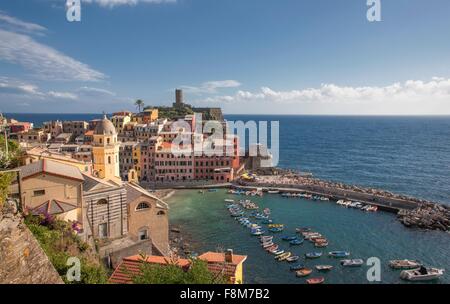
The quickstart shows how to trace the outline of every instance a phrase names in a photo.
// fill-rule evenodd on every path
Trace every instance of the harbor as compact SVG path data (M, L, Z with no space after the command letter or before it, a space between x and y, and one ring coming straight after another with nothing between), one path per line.
M400 276L401 271L393 269L389 266L389 261L399 259L419 260L426 266L449 268L450 262L447 252L450 244L447 234L437 231L429 231L409 229L403 226L393 214L384 212L363 212L354 208L344 208L336 203L299 197L286 198L279 193L265 193L261 196L257 195L247 197L228 193L224 188L216 191L179 190L168 200L171 207L171 221L192 237L192 252L200 252L206 249L211 250L231 248L250 255L245 270L247 283L296 283L303 284L309 279L324 277L326 283L369 283L366 278L368 267L365 263L358 267L349 267L341 265L341 259L329 258L329 253L335 251L348 251L352 254L346 259L367 261L369 257L378 257L381 262L382 274L381 283L406 283ZM257 235L252 235L251 229L241 224L227 212L226 206L232 204L231 199L238 205L240 200L249 200L259 207L258 211L250 204L248 209L241 207L247 215L261 213L265 210L270 210L270 218L274 224L283 225L283 232L268 232L269 224L263 224L268 218L249 218L250 222L254 223L268 235L274 237L270 240L282 250L291 253L290 257L299 257L295 262L276 261L273 255L263 249ZM328 244L323 247L317 247L315 242L308 241L306 236L300 233L295 228L308 228L324 237ZM313 272L307 276L299 277L290 268L300 264ZM281 239L291 236L304 238L303 244L293 245L287 240ZM332 270L324 272L318 270L318 266L332 266ZM321 256L317 258L307 258L306 254L320 252ZM449 282L446 273L436 283ZM431 254L429 248L434 248Z

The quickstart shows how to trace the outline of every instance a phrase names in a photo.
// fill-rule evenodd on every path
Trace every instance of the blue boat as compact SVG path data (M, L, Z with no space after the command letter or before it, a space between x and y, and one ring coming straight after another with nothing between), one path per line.
M302 269L305 268L305 265L301 264L297 264L290 267L291 272L292 271L297 271Z
M346 251L331 251L330 253L329 251L329 256L340 258L344 257L348 257L350 254L350 252Z
M272 224L273 222L273 220L266 218L268 219L265 219L261 222L264 224Z
M318 258L322 256L322 252L313 252L309 253L306 253L305 256L306 258L313 259Z
M219 190L217 189L208 189L208 192L216 192Z
M303 239L295 239L290 241L290 245L294 245L293 246L297 245L301 245L304 241Z
M285 229L281 227L272 227L274 228L270 228L269 231L275 233L281 232Z
M282 236L282 237L281 239L285 241L292 241L297 239L297 237L295 236Z

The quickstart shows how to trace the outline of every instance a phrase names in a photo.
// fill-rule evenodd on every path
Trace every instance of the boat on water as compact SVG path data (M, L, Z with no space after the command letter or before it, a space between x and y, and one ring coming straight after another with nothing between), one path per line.
M284 253L285 251L281 249L275 249L277 250L268 251L274 255L279 255Z
M290 241L289 244L293 246L304 244L302 243L304 242L303 239L296 239L298 238L295 239Z
M312 285L316 284L320 284L324 283L325 279L324 277L318 277L316 278L311 278L306 280L307 284L311 284Z
M271 240L270 242L264 243L262 243L262 247L265 248L270 248L274 246L275 245Z
M405 260L393 260L389 261L389 265L391 268L398 269L414 269L419 268L423 265L418 261L414 260L403 259Z
M275 233L281 232L285 229L282 227L272 227L274 228L269 228L269 231Z
M303 277L307 276L311 274L313 270L308 268L303 268L297 271L296 272L296 276L299 277Z
M269 218L265 219L261 222L264 224L272 224L273 222L273 220L271 219L267 219Z
M273 236L261 236L260 241L262 242L271 241L273 240Z
M350 256L350 252L346 251L331 251L330 253L329 251L329 256L340 258L342 257L346 257Z
M283 261L290 257L293 254L290 252L286 252L282 254L276 256L275 259L277 259L279 261Z
M298 261L300 257L298 256L291 256L287 258L286 261L290 263L292 263Z
M445 269L433 268L429 268L422 266L418 269L408 270L403 270L400 275L400 278L405 280L412 281L429 281L438 279L444 275Z
M297 239L297 236L282 236L281 240L282 239L284 241L291 241Z
M358 267L363 265L364 264L364 260L360 259L343 259L345 260L341 260L340 262L342 266L351 267Z
M322 252L313 252L309 253L307 253L306 252L305 257L311 259L320 258L322 256Z
M262 230L255 230L257 231L253 231L250 233L254 236L260 236L264 234L266 232Z
M284 226L284 224L269 224L268 227L271 228L283 228Z
M314 245L316 248L323 248L328 246L329 245L328 241L324 241L326 242L315 242Z
M269 216L271 214L271 210L269 208L265 208L264 207L263 212L266 216Z
M331 265L316 265L315 268L319 271L328 271L332 269L334 267Z
M279 246L280 245L275 244L272 246L267 248L263 248L267 251L270 252L278 250Z
M281 192L278 190L270 190L268 191L267 192L267 193L272 194L278 194Z
M204 194L204 190L199 190L198 193L200 194Z
M226 199L224 201L229 203L233 203L236 201L232 199Z
M208 192L216 192L219 190L217 189L208 189Z
M290 268L291 271L297 271L302 269L306 267L302 264L295 264L297 265L292 265Z
M299 233L307 232L311 232L312 229L307 227L304 227L300 228L296 228L296 232Z

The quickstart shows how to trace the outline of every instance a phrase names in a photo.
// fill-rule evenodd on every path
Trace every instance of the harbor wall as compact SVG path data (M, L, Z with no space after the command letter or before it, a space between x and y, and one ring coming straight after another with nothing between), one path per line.
M282 192L305 192L311 194L324 196L334 200L340 200L338 199L356 201L377 206L382 210L396 213L400 210L411 210L419 206L417 202L394 198L382 196L374 194L353 191L349 190L313 185L283 185L255 183L245 183L237 185L236 183L233 187L251 189L263 188L263 190L278 190Z

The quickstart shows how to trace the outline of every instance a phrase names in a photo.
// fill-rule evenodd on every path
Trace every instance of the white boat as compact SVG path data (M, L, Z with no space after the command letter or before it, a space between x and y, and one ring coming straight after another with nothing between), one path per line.
M281 192L278 190L270 190L268 191L267 192L267 193L272 194L278 194Z
M336 204L341 205L343 205L344 204L344 200L338 200L336 203Z
M341 260L341 265L344 266L351 267L355 267L362 266L364 264L364 260L360 259L343 259L345 260Z
M405 280L414 281L428 281L437 279L444 275L445 270L444 269L432 268L426 268L422 266L421 268L412 270L403 270L400 275L400 278Z
M402 260L392 260L389 262L389 266L392 268L397 269L416 269L421 267L423 265L419 262L414 260L409 260L406 259Z

